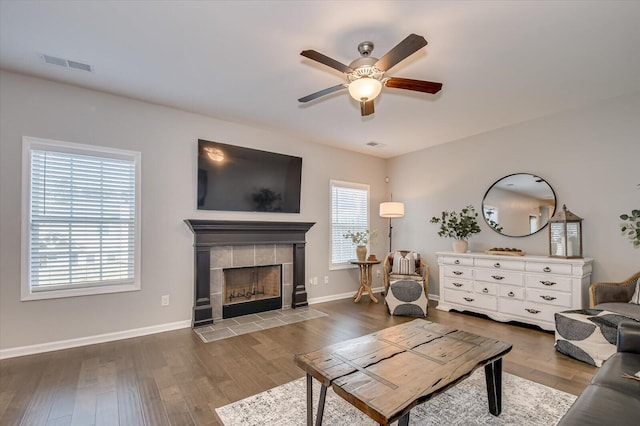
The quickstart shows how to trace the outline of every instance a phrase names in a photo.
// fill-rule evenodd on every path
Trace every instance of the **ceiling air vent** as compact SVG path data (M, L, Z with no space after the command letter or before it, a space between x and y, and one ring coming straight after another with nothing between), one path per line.
M41 58L45 63L53 65L61 66L65 68L68 68L91 72L93 71L92 66L88 64L48 55L41 55Z
M384 145L384 144L373 141L366 143L367 146L372 147L383 147Z

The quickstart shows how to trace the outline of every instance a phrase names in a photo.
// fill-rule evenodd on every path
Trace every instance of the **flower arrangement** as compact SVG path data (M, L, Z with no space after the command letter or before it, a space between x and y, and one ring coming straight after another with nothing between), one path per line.
M472 235L480 232L481 230L477 222L478 213L477 213L472 205L468 205L459 212L455 212L443 211L440 217L433 217L430 221L431 223L440 224L439 236L453 238L457 240L466 240Z
M350 230L342 236L347 239L351 239L354 244L359 246L368 244L370 240L372 240L376 235L376 231L369 231L369 230L353 232Z

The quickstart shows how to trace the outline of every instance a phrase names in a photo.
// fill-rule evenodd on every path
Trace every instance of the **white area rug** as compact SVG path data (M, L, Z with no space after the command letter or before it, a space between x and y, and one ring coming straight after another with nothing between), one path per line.
M502 413L498 418L489 414L484 372L484 368L479 368L472 376L440 395L413 409L410 415L410 425L515 425L522 426L537 425L544 426L555 425L575 400L576 396L503 372ZM215 409L225 426L276 425L306 425L306 392L305 379L301 378L237 402ZM369 418L329 389L327 395L323 420L323 425L371 426L377 424ZM313 394L314 398L314 421L319 394L320 384L314 380Z

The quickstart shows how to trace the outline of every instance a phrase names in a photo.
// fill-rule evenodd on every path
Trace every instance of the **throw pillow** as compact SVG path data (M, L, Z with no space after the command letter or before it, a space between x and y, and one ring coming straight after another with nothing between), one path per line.
M629 303L638 304L640 304L640 279L639 277L636 283L635 290L635 291Z
M393 259L392 274L399 275L411 275L415 273L416 253L412 252L408 252L404 255L400 252L396 252Z

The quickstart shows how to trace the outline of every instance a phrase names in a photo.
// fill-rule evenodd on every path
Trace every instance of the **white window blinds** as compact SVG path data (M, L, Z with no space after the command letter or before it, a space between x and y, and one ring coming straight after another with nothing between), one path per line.
M350 239L344 238L344 234L349 231L355 232L368 230L369 224L369 186L367 185L347 182L331 181L331 262L332 266L345 265L356 257L355 246Z
M30 147L30 219L28 227L28 279L31 292L76 288L117 285L131 283L136 279L137 198L137 160L124 155L109 155L96 151L89 155L66 148L61 150L36 144Z

